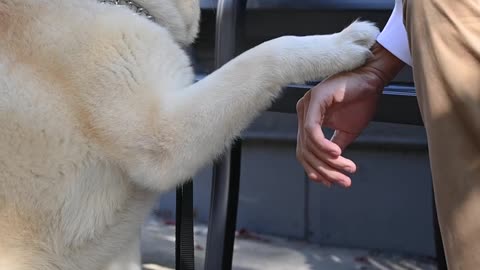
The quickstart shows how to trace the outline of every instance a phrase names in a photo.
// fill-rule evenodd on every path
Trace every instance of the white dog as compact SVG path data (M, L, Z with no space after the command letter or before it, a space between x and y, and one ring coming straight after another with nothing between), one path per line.
M140 268L139 241L140 228L157 195L173 188L194 175L196 170L216 158L245 127L280 94L282 86L331 75L364 64L379 30L369 22L355 22L342 32L323 36L283 37L266 42L244 53L198 83L193 84L194 73L182 48L193 42L197 34L200 13L198 0L135 0L154 20L135 13L129 5L114 5L94 0L0 0L0 270L92 270Z

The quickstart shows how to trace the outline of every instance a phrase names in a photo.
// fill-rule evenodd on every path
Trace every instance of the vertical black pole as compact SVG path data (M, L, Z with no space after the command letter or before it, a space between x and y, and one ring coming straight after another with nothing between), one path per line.
M176 266L176 270L194 270L194 249L193 214L193 184L191 180L182 186L177 188L176 197Z
M210 215L209 220L207 242L205 264L205 269L212 270L229 270L232 268L233 248L234 242L238 203L241 159L241 141L237 140L233 145L230 151L225 154L222 160L215 164L212 182L212 191ZM246 0L219 0L217 8L215 60L215 67L218 68L230 60L235 57L239 40L238 36L243 28L243 17L246 7Z
M205 265L205 269L214 270L228 270L232 269L233 251L235 236L238 201L239 192L241 157L241 142L239 139L232 147L230 153L219 163L215 165L212 186L212 194L208 236L207 241Z

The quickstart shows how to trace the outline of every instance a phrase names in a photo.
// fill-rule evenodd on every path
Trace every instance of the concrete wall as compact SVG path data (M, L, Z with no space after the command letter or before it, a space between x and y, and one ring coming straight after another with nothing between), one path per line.
M356 161L359 166L358 172L353 178L353 187L347 190L336 188L329 189L307 180L295 156L296 116L274 113L265 113L245 132L243 148L240 199L237 228L244 228L258 232L306 240L324 245L347 247L355 247L398 251L416 254L434 256L431 182L424 129L420 127L373 123L355 144L345 154ZM211 181L211 167L206 167L195 178L195 201L196 221L202 223L208 222ZM160 198L156 211L164 215L174 215L175 201L175 194L172 192Z

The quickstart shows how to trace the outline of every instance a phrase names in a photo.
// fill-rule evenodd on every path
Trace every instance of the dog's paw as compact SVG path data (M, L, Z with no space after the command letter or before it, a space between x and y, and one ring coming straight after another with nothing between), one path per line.
M347 70L351 70L364 64L371 55L370 49L375 42L380 32L378 28L373 23L365 21L356 21L340 32L337 37L339 53L342 57L342 64Z
M369 48L374 44L376 39L380 32L378 28L374 23L366 21L355 21L350 25L342 31L341 30L340 35L341 42L349 43L353 43L364 47Z

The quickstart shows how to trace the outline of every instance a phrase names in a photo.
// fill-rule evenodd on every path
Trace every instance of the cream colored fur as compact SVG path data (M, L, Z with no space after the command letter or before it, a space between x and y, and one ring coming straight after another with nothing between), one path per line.
M159 25L135 14L126 8L100 4L93 0L0 0L0 270L126 270L139 269L139 234L141 226L158 194L170 190L192 176L202 166L216 158L245 127L280 94L281 87L289 83L299 83L351 69L363 64L379 30L368 22L356 22L341 33L323 36L283 37L262 44L246 52L200 82L193 84L193 73L187 56L181 48L194 40L198 30L199 10L197 0L138 0L158 19Z

